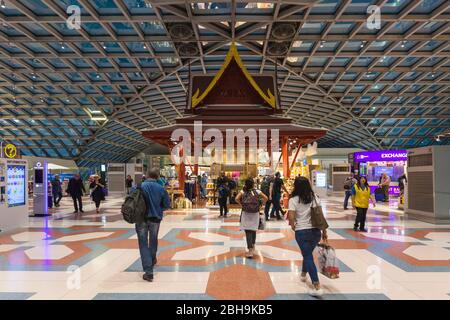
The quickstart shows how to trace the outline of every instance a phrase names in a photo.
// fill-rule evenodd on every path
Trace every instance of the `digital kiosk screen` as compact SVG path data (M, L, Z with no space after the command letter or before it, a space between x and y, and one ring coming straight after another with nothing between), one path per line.
M44 170L42 169L35 169L35 181L33 181L37 184L42 184L44 180Z
M7 165L7 196L8 206L12 207L25 205L26 197L26 179L25 166L21 165Z

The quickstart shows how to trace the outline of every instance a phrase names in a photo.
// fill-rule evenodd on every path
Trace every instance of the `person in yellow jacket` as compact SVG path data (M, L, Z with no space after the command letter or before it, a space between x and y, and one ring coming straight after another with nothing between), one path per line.
M358 230L362 232L366 232L365 225L366 220L366 216L369 205L369 199L371 199L374 207L376 206L375 196L371 193L369 185L365 176L360 176L357 183L353 185L352 190L352 202L353 208L356 208L357 213L354 226L354 231Z

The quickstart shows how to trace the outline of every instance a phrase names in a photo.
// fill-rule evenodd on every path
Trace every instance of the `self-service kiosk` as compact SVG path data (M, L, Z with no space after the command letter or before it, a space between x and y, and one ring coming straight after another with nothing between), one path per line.
M33 169L34 173L33 190L33 216L47 216L48 214L49 201L48 198L49 193L48 178L48 163L44 162L42 163L38 162Z
M0 159L0 227L2 230L25 226L28 221L28 178L27 176L28 164L26 160L18 159Z
M313 170L312 173L312 183L313 191L321 197L325 197L327 194L327 172L323 170Z

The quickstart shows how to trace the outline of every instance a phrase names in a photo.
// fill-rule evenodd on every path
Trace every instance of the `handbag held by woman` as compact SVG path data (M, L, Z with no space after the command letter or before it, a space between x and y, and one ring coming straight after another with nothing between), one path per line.
M313 196L313 200L311 203L311 224L313 228L316 228L320 230L324 230L328 228L329 226L325 218L323 213L322 206L318 204L315 196Z

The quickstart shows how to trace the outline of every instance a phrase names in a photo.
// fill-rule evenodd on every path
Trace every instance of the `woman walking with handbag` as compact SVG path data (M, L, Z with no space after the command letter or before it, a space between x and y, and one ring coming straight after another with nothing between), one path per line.
M245 182L243 189L236 197L236 202L242 206L241 220L240 224L241 230L245 230L248 251L246 255L247 258L253 258L255 249L256 237L256 233L258 229L263 229L262 225L264 224L264 215L260 215L260 207L262 203L261 200L265 203L268 199L266 195L259 190L255 189L254 185L254 181L252 178L248 178Z
M295 232L295 238L300 248L303 259L302 269L300 278L302 282L306 282L306 274L309 274L313 287L308 290L308 293L313 296L320 296L324 293L320 285L317 269L314 262L313 255L314 250L321 240L327 241L327 231L328 225L323 215L318 197L314 193L308 179L300 176L295 179L294 188L290 196L289 202L288 215L289 223L291 227Z

